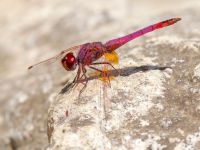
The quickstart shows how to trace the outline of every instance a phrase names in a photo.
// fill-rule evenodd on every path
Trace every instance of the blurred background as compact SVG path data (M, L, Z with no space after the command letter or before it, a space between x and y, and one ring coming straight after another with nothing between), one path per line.
M0 5L0 84L0 149L45 149L48 145L48 141L46 133L46 128L47 110L52 100L56 93L62 86L51 81L47 71L46 76L42 76L36 81L34 76L30 76L27 72L27 67L39 61L54 55L62 50L78 44L93 41L105 41L131 32L151 24L174 17L179 17L183 18L181 23L183 27L185 22L192 21L191 17L200 14L200 0L170 0L166 1L158 0L100 0L55 0L1 0ZM192 31L185 26L185 31L181 31L185 37L190 37L189 32L194 32L199 34L195 35L198 37L200 32L199 28L199 24L193 26ZM151 33L151 36L156 36L164 32ZM142 38L135 41L139 43L145 40Z

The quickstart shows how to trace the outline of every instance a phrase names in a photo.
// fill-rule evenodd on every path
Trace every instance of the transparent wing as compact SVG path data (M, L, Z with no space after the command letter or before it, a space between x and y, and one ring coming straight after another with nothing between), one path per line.
M58 54L50 58L43 61L37 63L28 67L28 75L33 76L35 78L40 78L41 76L45 76L49 78L54 81L65 82L64 80L68 80L65 78L69 78L66 75L67 72L63 67L61 63L61 59L69 52L76 52L80 49L82 45L77 45L79 46L75 46L62 51Z
M118 54L114 51L110 52L112 53L105 53L104 55L106 60L112 64L118 64L119 62Z
M28 70L32 70L37 68L38 67L47 66L47 68L49 64L56 62L60 60L61 60L61 59L65 54L69 52L74 51L81 48L82 45L77 45L79 46L75 46L62 51L58 54L57 55L43 61L37 63L28 67Z
M104 72L103 76L100 78L99 79L106 83L109 83L110 85L109 81L110 83L110 80L114 80L115 79L114 76L108 75L106 74L110 74L108 72L113 69L111 66L107 65L103 65L102 67L102 71ZM111 51L113 52L107 53L104 54L105 58L105 61L110 63L111 64L115 64L115 65L119 63L119 59L118 55L115 51Z
M112 70L113 70L112 66L110 66L114 64L118 64L119 63L118 54L114 51L113 51L109 53L105 53L102 58L103 59L100 59L99 63L104 62L109 62L111 65L107 65L109 64L99 64L98 66L94 66L98 69L102 71L103 72L95 71L91 73L90 72L90 76L99 76L98 79L106 83L109 83L111 79L112 81L114 78L115 77L111 75L108 73Z

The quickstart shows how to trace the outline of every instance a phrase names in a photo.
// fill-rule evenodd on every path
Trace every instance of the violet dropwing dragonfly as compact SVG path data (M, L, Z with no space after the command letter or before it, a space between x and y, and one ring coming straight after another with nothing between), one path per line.
M72 71L76 69L77 67L77 73L73 81L74 86L79 84L82 79L84 85L80 93L86 88L88 81L88 77L86 73L87 71L86 67L96 71L104 75L106 74L107 69L101 69L97 68L97 66L102 65L106 65L111 67L115 70L116 70L112 64L117 62L118 61L118 57L116 52L114 51L125 44L130 41L145 34L164 27L172 25L177 22L181 20L181 18L172 18L146 27L137 31L122 37L110 40L105 43L97 42L95 42L87 43L72 47L62 51L60 53L53 57L46 60L40 62L28 67L28 69L31 69L36 68L42 64L46 64L51 63L55 61L60 61L60 65L62 65L64 69L68 71ZM96 61L103 57L104 55L107 60L108 61L96 62ZM73 52L76 52L74 51L78 51L77 56L75 56Z

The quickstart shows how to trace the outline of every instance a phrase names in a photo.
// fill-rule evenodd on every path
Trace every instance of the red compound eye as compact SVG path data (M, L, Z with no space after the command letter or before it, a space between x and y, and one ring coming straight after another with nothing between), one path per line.
M71 71L75 69L76 69L76 64L77 66L76 59L73 54L74 53L67 53L65 56L65 58L64 56L61 62L63 66L67 71Z

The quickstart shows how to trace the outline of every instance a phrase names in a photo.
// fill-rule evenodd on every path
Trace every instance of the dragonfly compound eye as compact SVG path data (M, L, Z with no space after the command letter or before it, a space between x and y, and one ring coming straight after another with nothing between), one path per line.
M63 58L61 61L61 62L63 66L67 71L71 71L75 69L76 69L76 65L77 65L76 59L73 54L74 53L67 53Z

